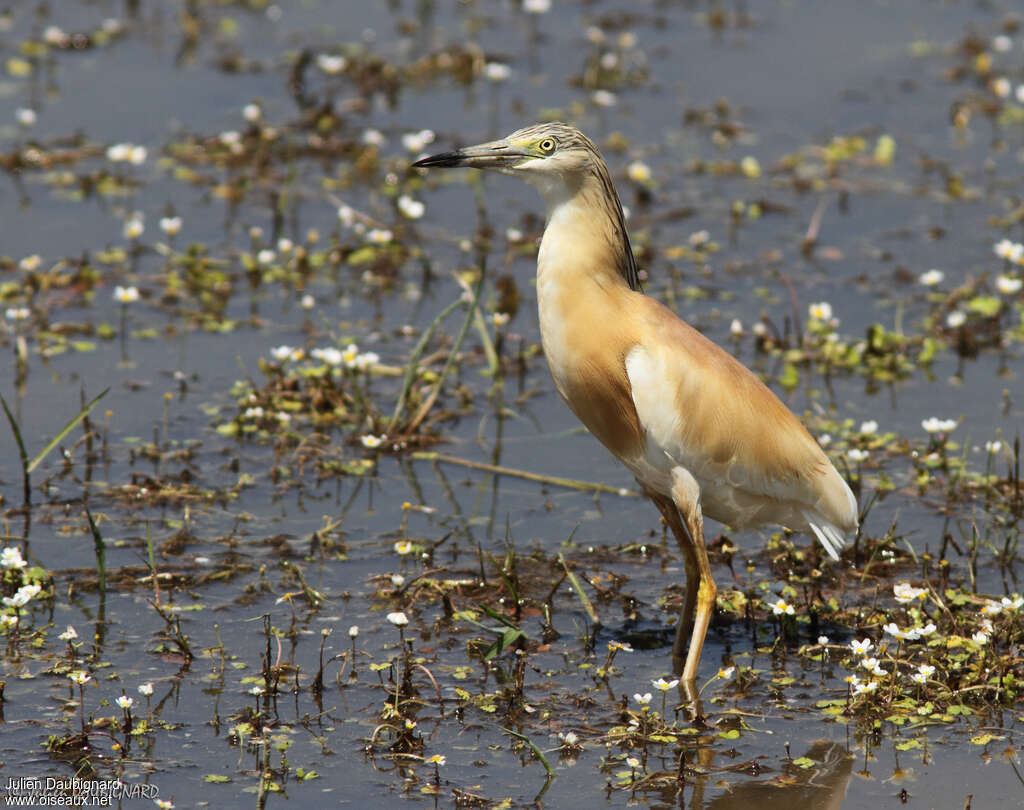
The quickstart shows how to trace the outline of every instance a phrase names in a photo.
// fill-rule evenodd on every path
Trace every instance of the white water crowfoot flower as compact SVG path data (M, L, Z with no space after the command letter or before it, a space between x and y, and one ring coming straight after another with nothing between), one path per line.
M68 674L68 678L74 683L81 686L91 680L91 676L86 672L82 670L77 670Z
M813 320L825 322L830 321L833 316L833 310L831 304L823 301L809 305L808 309L809 317Z
M141 236L145 229L144 222L141 214L134 214L125 221L123 228L123 233L124 237L130 240L134 240Z
M961 310L954 310L947 315L946 320L946 325L951 329L957 329L964 325L967 320L967 316L965 312Z
M387 437L385 435L377 436L371 434L360 436L360 440L363 446L368 449L377 449L385 442Z
M924 430L930 434L945 433L949 433L957 427L958 423L956 419L943 419L936 417L931 417L922 420L922 426Z
M1002 607L1006 610L1016 611L1017 610L1024 606L1024 598L1018 595L1013 597L1003 597L1001 600Z
M935 269L931 269L919 275L919 283L926 286L936 286L944 280L944 274L941 270Z
M998 291L1004 295L1013 295L1021 291L1024 284L1020 278L1005 275L1001 275L996 278L996 286Z
M34 584L21 586L12 597L3 597L2 601L5 606L15 608L19 608L23 607L40 593L41 586Z
M409 219L419 219L425 214L425 204L407 195L401 195L397 201L397 206L402 215Z
M409 620L406 614L402 611L398 611L387 614L387 621L397 627L402 628L408 625Z
M918 640L921 636L919 628L913 628L906 630L900 629L893 621L883 626L883 631L899 640Z
M116 704L125 711L130 710L134 703L134 699L126 695L121 695L116 700Z
M113 299L122 304L127 304L137 302L140 297L139 291L137 287L133 286L123 287L125 286L115 286L113 294Z
M159 226L164 233L169 236L175 236L180 232L182 225L182 218L179 216L167 217L162 217L159 221Z
M663 677L653 681L652 680L652 685L659 690L663 692L667 692L674 688L678 685L679 681L677 678L667 682Z
M924 599L927 594L927 589L913 587L909 582L904 581L894 584L893 589L894 596L897 602L901 604L906 604L918 599Z
M142 695L146 697L150 697L154 692L154 686L152 682L149 682L141 684L137 687L137 691Z
M918 671L911 675L911 680L917 683L922 684L926 683L929 678L935 673L935 667L928 664L921 664L918 669Z
M7 570L15 570L25 568L27 564L23 558L20 549L13 546L9 546L4 548L0 555L0 566Z
M1024 260L1024 244L1013 242L1007 239L1003 239L994 245L993 249L997 257L1001 258L1009 262L1020 263Z
M75 628L71 625L67 625L66 630L57 636L59 639L66 642L70 642L78 638L79 636Z
M877 676L883 676L889 673L888 671L882 668L878 659L874 657L863 658L861 662L861 666Z
M847 453L848 458L855 463L860 463L866 461L869 457L870 453L866 450L855 448L851 448Z
M866 638L862 640L852 640L850 643L850 647L854 654L864 656L874 648L873 642L869 639Z
M854 697L863 694L869 694L875 691L878 687L878 683L875 681L864 682L860 680L858 676L854 675L848 679L852 688Z
M771 605L773 615L795 615L795 610L793 606L781 598Z
M735 666L728 666L730 667L721 668L719 669L716 677L723 680L727 680L731 679L735 672Z
M633 699L645 710L648 708L652 698L652 694L648 692L643 694L637 693L633 694Z

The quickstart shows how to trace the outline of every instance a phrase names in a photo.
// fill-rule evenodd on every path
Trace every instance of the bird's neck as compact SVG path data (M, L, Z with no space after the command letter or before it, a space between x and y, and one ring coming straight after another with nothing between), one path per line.
M625 227L621 206L606 168L601 165L588 172L568 176L540 177L531 180L544 199L547 209L547 223L538 254L538 276L555 274L561 282L573 285L591 282L604 286L638 289L636 268Z

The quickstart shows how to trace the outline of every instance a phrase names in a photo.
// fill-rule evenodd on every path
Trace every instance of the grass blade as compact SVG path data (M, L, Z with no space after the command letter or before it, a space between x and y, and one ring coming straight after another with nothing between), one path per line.
M90 402L75 416L66 425L31 461L26 468L27 473L34 471L49 453L81 420L85 418L98 402L110 391L109 386ZM6 403L4 406L6 411Z
M97 570L100 593L106 592L105 547L105 542L91 513L88 507L84 507L93 539L96 558Z
M16 441L19 450L23 474L24 494L25 505L30 503L30 480L28 466L28 458L19 427L11 412L5 399L0 394L0 402L7 417Z

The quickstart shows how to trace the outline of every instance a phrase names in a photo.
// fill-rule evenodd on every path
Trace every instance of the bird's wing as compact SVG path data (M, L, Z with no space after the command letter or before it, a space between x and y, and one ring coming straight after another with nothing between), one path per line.
M736 515L717 515L705 507L708 515L735 525L786 521L771 515L791 512L804 517L790 528L811 528L829 551L857 526L857 509L851 492L820 447L790 410L751 372L739 362L650 297L632 296L631 304L639 308L638 322L645 324L624 359L639 422L646 433L650 462L658 452L690 471L701 484L706 502L735 505ZM752 519L743 519L746 510Z

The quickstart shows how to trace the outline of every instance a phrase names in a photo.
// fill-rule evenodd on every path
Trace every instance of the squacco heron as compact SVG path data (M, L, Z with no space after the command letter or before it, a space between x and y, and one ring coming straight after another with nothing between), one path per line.
M788 408L745 366L639 289L638 271L625 227L623 211L604 160L594 143L573 126L556 123L529 126L499 140L421 159L412 165L425 168L474 167L522 177L539 191L547 207L547 222L537 258L537 293L542 344L557 391L588 430L628 468L671 528L685 560L687 584L673 645L673 668L684 683L693 684L717 594L703 535L703 514L735 528L774 524L814 534L834 560L858 524L857 500L817 443Z

